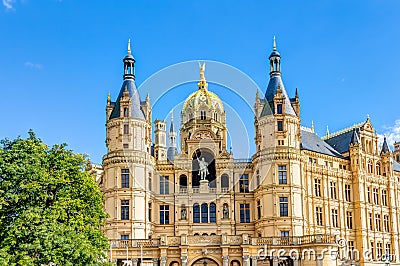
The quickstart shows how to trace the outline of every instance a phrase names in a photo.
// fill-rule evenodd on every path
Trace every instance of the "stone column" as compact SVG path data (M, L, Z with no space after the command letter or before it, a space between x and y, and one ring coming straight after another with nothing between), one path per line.
M244 255L246 256L243 256L243 266L250 266L250 257L248 255Z
M186 266L187 264L188 257L186 256L181 256L181 264L182 266Z
M152 259L153 263L153 266L158 266L158 258L154 258Z
M228 266L229 258L229 256L222 256L223 265L221 266Z
M278 259L275 255L273 258L273 266L278 266Z
M160 266L166 266L167 259L168 258L164 256L160 258L160 263L161 261Z
M291 259L293 259L293 266L298 266L298 259L299 258L295 257Z
M250 266L257 266L257 261L258 257L257 256L253 256L251 257L252 261L252 265ZM298 265L293 265L296 266Z

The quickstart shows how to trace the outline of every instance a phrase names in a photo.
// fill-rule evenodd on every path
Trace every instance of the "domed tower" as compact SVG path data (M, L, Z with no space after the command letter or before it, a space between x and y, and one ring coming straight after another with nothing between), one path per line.
M194 162L198 162L204 159L209 165L211 171L207 179L211 181L215 179L215 167L211 167L215 158L226 152L226 114L221 100L216 94L208 90L208 84L205 78L205 63L199 64L200 70L200 80L198 84L198 89L188 97L184 103L181 114L181 126L180 130L181 154L186 154L186 156L194 159ZM199 178L194 177L192 186L198 186ZM198 164L192 168L198 169ZM192 175L197 175L196 170Z
M148 179L153 174L153 168L150 151L151 145L151 110L149 97L142 103L135 82L135 76L134 72L135 60L131 53L129 40L127 55L123 58L124 68L123 82L116 101L112 102L109 95L107 100L106 115L106 138L107 154L103 156L103 165L104 171L102 179L102 189L105 194L105 207L109 216L105 228L106 233L109 239L146 239L150 233L150 223L146 214L150 196Z
M273 50L269 57L270 77L264 100L257 96L255 107L256 154L253 156L254 170L258 174L252 185L255 190L255 201L261 207L255 225L257 235L284 236L296 236L303 235L303 210L301 194L303 189L301 180L300 165L301 156L300 151L300 120L299 116L300 106L297 93L295 98L289 98L281 76L281 56L276 47L276 42L274 37Z

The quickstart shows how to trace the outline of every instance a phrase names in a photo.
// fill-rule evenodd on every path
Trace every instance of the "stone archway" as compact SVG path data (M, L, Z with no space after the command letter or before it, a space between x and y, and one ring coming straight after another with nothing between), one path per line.
M219 265L214 259L206 257L202 258L200 258L194 261L190 266L219 266Z

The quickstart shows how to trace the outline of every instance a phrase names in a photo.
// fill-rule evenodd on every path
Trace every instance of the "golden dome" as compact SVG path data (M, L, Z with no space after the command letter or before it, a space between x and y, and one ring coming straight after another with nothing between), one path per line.
M204 74L205 67L205 63L201 66L199 63L200 69L200 80L198 84L198 90L191 94L184 102L182 111L184 114L187 110L190 112L196 111L200 108L206 108L210 110L217 110L222 113L224 112L224 108L222 102L218 96L214 93L208 90L208 84L206 81Z

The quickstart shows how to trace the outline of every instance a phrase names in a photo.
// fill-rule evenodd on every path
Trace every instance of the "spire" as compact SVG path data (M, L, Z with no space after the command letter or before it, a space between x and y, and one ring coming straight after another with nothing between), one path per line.
M170 131L171 133L174 132L174 118L173 114L174 116L173 112L173 110L171 116L171 120Z
M273 50L269 57L270 65L270 76L280 75L280 54L277 50L276 45L276 39L274 35L274 39Z
M205 78L205 74L204 74L205 72L206 62L202 62L204 63L202 65L199 61L198 63L200 70L200 82L198 84L198 88L201 89L206 89L208 88L208 84Z
M360 142L356 129L354 129L353 132L350 143L350 145L359 145L360 143Z
M276 51L277 49L276 41L276 37L274 35L273 42L273 51Z
M384 137L384 141L382 147L381 155L385 154L390 152L389 146L388 146L386 138L386 134Z
M312 120L312 124L311 129L312 133L315 133L314 123Z
M329 137L330 134L329 129L327 124L326 129L326 137Z
M131 55L131 48L130 39L128 39L128 48L127 49L128 55Z
M295 98L299 99L297 98L299 98L298 89L297 87L295 93Z

